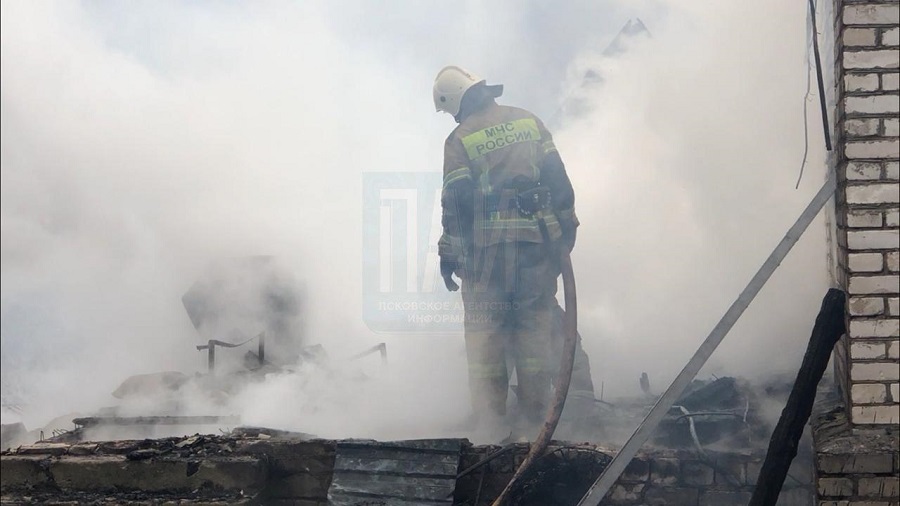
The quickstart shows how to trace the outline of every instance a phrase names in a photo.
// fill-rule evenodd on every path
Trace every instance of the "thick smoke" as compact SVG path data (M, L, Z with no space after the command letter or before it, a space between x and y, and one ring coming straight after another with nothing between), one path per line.
M627 54L610 59L587 53L573 68L593 70L603 81L582 91L583 110L558 133L558 142L567 159L574 184L581 190L577 207L584 223L574 260L580 269L582 331L589 336L586 346L594 360L596 373L619 393L635 389L640 370L649 372L658 392L673 378L776 245L823 182L824 147L816 116L810 117L810 161L798 190L794 190L803 150L803 96L805 92L804 9L778 4L779 19L771 19L747 5L701 5L676 9L647 36L632 37ZM820 218L811 227L701 374L762 376L769 373L796 370L827 282L823 223Z
M443 140L454 124L431 108L430 81L441 66L455 62L507 86L501 102L526 107L549 119L576 189L581 226L575 256L584 344L593 362L595 382L610 396L634 394L640 372L647 371L658 391L673 377L803 208L822 180L821 141L812 128L810 164L798 191L793 189L803 148L802 107L805 82L804 8L773 1L766 6L710 2L604 2L575 6L469 2L450 12L415 2L385 8L368 2L231 4L2 3L2 401L26 406L22 415L3 414L4 423L18 416L31 428L59 415L118 403L111 393L128 375L161 371L203 372L206 358L193 348L202 340L182 307L181 297L210 264L223 259L267 254L277 258L306 286L304 333L308 344L322 344L332 359L326 371L307 364L295 374L278 374L239 393L225 411L237 411L246 423L277 426L326 436L415 437L450 431L469 409L462 335L376 335L361 318L362 173L372 171L432 171L440 169ZM703 373L757 375L795 367L826 284L822 223L815 222ZM652 32L612 59L601 52L626 22L639 16ZM379 342L388 343L389 364L346 358ZM198 396L191 414L224 409ZM581 86L586 68L604 77L599 86ZM564 106L575 95L579 111Z

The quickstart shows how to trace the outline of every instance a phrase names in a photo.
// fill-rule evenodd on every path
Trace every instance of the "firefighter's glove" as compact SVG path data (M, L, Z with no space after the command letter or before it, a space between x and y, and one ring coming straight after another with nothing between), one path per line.
M460 268L459 261L442 256L440 262L440 271L446 287L451 292L459 290L459 286L453 279L453 273Z

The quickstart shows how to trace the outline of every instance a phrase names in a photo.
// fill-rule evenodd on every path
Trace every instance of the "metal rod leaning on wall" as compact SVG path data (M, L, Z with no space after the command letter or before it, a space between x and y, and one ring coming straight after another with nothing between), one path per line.
M825 143L827 151L832 151L832 147L828 117L825 92L823 78L823 71L820 56L818 42L818 36L816 22L816 10L814 0L808 0L809 4L809 14L812 31L812 38L814 57L816 68L817 84L818 88Z
M684 391L783 260L825 204L833 195L835 188L835 180L831 176L824 184L796 221L737 298L732 304L690 360L640 424L633 434L580 501L577 506L597 506L602 500L641 447L655 430L660 422Z

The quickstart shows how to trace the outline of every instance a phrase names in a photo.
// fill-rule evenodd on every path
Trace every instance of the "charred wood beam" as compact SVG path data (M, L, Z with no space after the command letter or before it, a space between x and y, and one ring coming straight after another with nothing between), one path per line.
M811 413L816 394L817 386L824 373L835 345L845 330L844 312L846 299L844 292L831 288L825 296L814 326L810 340L795 382L784 409L771 437L766 457L762 466L749 506L770 506L776 504L791 463L796 455L800 438Z

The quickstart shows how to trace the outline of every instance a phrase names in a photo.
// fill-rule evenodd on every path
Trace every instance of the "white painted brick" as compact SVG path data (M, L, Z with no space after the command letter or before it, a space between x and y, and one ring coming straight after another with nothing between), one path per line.
M883 120L884 122L884 136L891 137L897 137L900 133L900 119L896 118L888 118Z
M900 380L900 368L896 362L882 362L868 363L854 362L851 366L851 379L854 381L896 381Z
M900 89L900 74L896 73L891 73L881 75L882 89L886 91L892 91ZM847 92L848 91L855 91L848 88ZM860 91L868 91L866 90L857 90Z
M857 338L862 337L867 338L896 337L900 336L900 319L856 320L850 322L849 334L851 338Z
M872 46L876 45L877 34L877 30L873 28L848 28L844 31L842 39L844 46Z
M900 383L891 383L890 386L890 391L891 397L895 403L900 401Z
M862 97L856 96L844 97L845 113L878 114L888 114L900 111L900 101L896 95L875 95L871 96L866 96Z
M890 359L896 359L900 358L900 341L894 340L888 343L888 350L887 357ZM894 401L900 401L900 398L894 397ZM895 302L898 299L894 299Z
M877 343L853 342L851 345L851 358L855 360L878 359L883 359L887 358L886 343Z
M851 230L847 232L847 246L850 251L861 251L891 249L897 248L900 237L900 231L896 230ZM856 269L851 265L851 272L878 272L869 270Z
M900 284L900 276L894 275L889 275L885 276L850 276L848 289L849 293L855 295L872 294L897 293L900 289L897 284Z
M900 179L900 162L895 161L885 163L885 175L886 179Z
M853 384L851 387L851 397L853 405L862 404L879 404L887 402L887 387L883 384Z
M846 5L843 10L843 21L845 25L895 24L900 22L900 7L895 5L873 4L863 4L859 5Z
M853 406L851 413L851 419L853 424L895 424L900 422L900 405L894 404L892 405L870 406ZM879 503L861 503L854 503L863 506L867 506L870 504L873 506L880 506ZM888 505L887 501L880 504Z
M884 212L886 226L892 227L893 226L900 226L900 212L896 209L892 209L894 210L889 210Z
M863 297L851 297L849 303L850 314L854 316L871 316L883 314L885 308L883 298Z
M900 230L870 230L860 231L852 230L847 232L848 248L854 251L876 249L890 249L900 247Z
M879 130L879 119L875 118L867 118L863 119L849 119L844 122L844 131L851 137L860 137L877 135Z
M865 92L878 90L878 74L870 73L866 74L846 74L844 77L844 86L846 92Z
M846 199L849 204L872 204L895 203L900 202L900 185L893 183L879 183L854 186L848 186L846 189Z
M847 226L853 228L881 227L883 222L882 214L880 211L866 210L852 210L847 213Z
M882 32L882 36L881 45L886 46L896 46L900 45L900 28L893 28L887 29ZM846 38L845 43L846 45Z
M893 251L886 254L886 264L888 271L892 272L896 272L900 271L900 251Z
M881 253L852 253L848 255L848 266L851 272L880 272L884 267L883 256Z
M845 51L843 53L843 68L848 70L857 69L895 69L900 67L900 54L895 50L882 50Z
M890 158L895 158L900 156L900 141L894 140L889 141L866 141L848 142L845 147L845 154L848 158L855 159Z
M891 316L900 316L900 298L888 298L888 311ZM900 351L900 345L898 345L895 351ZM892 358L898 358L896 353Z
M881 168L880 163L852 161L847 164L846 171L846 178L849 180L873 180L881 178Z

